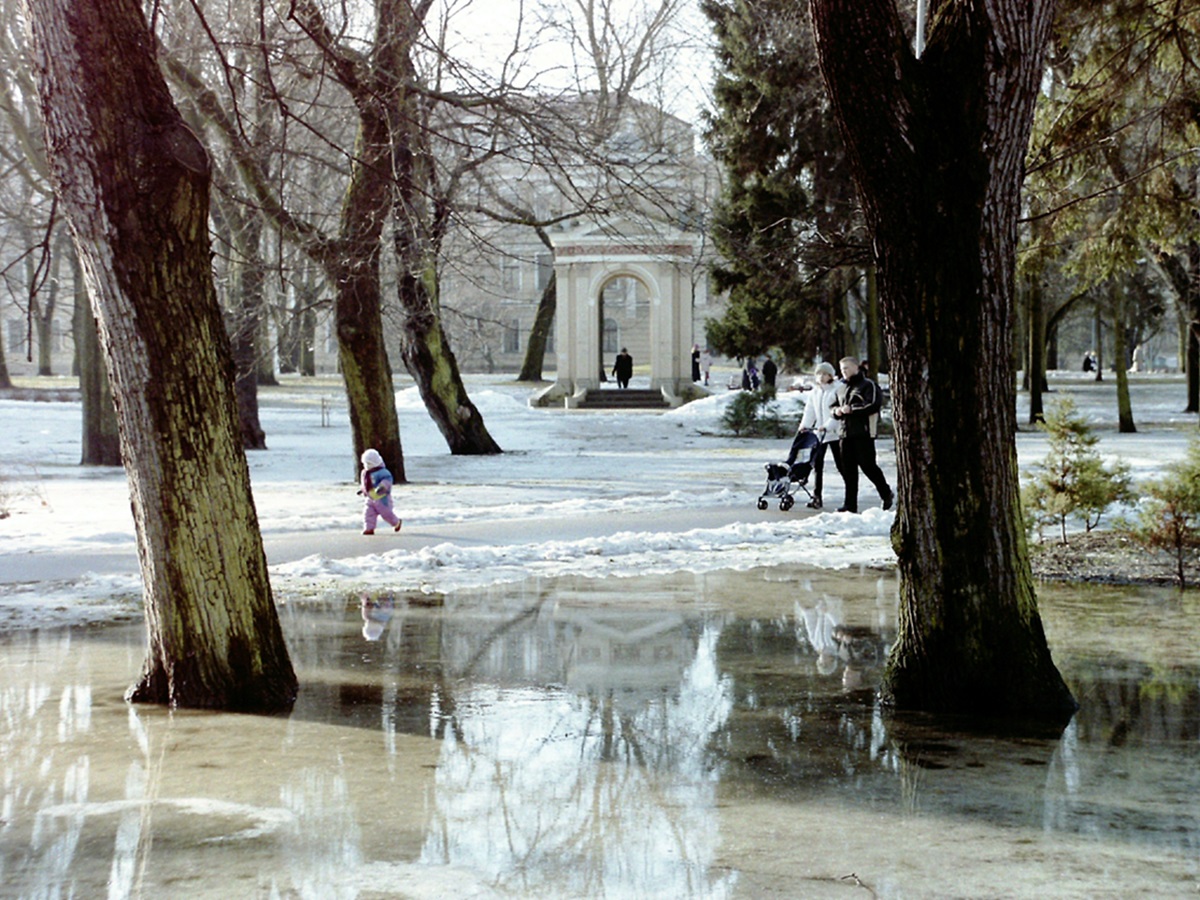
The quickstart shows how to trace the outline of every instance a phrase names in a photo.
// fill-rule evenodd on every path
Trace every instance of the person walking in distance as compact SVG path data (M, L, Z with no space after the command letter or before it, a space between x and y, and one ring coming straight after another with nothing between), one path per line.
M844 380L838 387L838 399L832 414L839 424L840 466L845 486L844 501L838 512L858 513L858 473L860 469L878 490L884 510L890 509L894 500L894 494L876 461L875 436L878 414L882 405L882 394L877 384L861 372L857 358L848 356L838 363Z
M768 354L765 359L762 369L762 382L764 387L773 389L776 385L776 379L778 367Z
M786 461L789 469L798 457L800 446L805 434L810 431L815 433L820 441L813 450L810 460L815 482L812 499L806 506L815 509L822 508L823 473L826 448L832 446L835 464L840 472L841 464L838 443L838 423L831 413L838 400L835 370L829 362L821 362L814 369L814 385L807 399L797 432Z
M624 389L628 387L633 368L633 363L632 356L628 353L627 349L623 347L615 359L615 363L613 369L613 375L616 379L620 389Z

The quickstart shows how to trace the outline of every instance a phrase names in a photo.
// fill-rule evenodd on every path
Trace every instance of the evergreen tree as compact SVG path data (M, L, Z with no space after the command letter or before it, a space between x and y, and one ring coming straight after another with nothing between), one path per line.
M813 49L808 7L783 0L702 0L702 9L712 23L717 40L718 70L714 87L715 112L708 117L705 137L727 180L713 213L712 235L722 260L713 270L715 288L730 295L725 317L707 323L709 346L730 356L751 356L778 346L787 357L808 359L816 349L831 357L841 353L847 277L820 277L861 257L861 236L855 250L847 238L859 225L843 148L825 98Z
M1200 549L1200 439L1193 439L1185 459L1167 466L1165 477L1146 486L1150 499L1142 505L1139 511L1139 520L1132 532L1147 547L1166 551L1173 559L1177 584L1182 590L1186 585L1186 566L1189 560L1194 562Z
M1099 522L1101 515L1112 503L1126 501L1132 498L1128 466L1122 462L1106 467L1096 448L1099 440L1070 398L1066 397L1056 403L1046 417L1044 426L1049 436L1049 449L1034 478L1025 488L1023 500L1030 524L1039 529L1048 524L1059 527L1061 544L1067 544L1066 523L1073 517L1083 518L1086 531L1091 531Z

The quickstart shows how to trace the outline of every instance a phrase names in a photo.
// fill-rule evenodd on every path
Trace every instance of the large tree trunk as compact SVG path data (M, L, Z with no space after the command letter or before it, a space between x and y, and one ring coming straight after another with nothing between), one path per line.
M262 211L320 265L335 291L335 317L340 369L345 380L354 457L348 461L348 474L356 478L362 451L371 446L380 452L398 484L406 481L392 375L382 331L382 299L379 270L382 230L391 206L391 147L385 96L372 76L367 57L341 58L334 53L335 38L326 26L320 7L308 0L297 0L288 10L331 56L334 70L354 96L359 113L359 130L350 168L350 183L343 197L337 236L332 239L291 215L281 203L265 168L243 143L240 129L198 78L176 59L167 59L168 72L191 93L200 111L219 127L237 158L241 173L261 205Z
M343 206L336 252L323 258L328 279L335 285L335 317L340 366L346 389L354 452L352 472L357 473L362 452L371 446L379 451L398 484L407 482L401 443L393 377L384 338L380 273L382 230L391 206L390 143L384 110L361 110L358 153Z
M455 358L437 312L436 276L420 277L401 270L398 279L398 292L403 315L401 353L408 371L416 382L425 407L442 434L452 454L459 455L495 454L503 452L485 427L482 415L469 398ZM397 256L403 267L405 248L398 248Z
M213 287L207 226L209 165L204 149L179 116L150 50L154 43L136 0L111 0L103 5L66 0L26 0L52 172L81 258L118 409L122 452L128 476L142 569L150 649L144 672L127 696L133 700L184 706L245 710L281 710L293 705L297 685L274 608L233 398L231 352Z
M896 708L1064 720L1076 706L1051 658L1037 607L1021 516L1015 446L1013 340L1015 244L1022 166L1054 3L1049 0L947 1L940 6L923 58L914 58L893 0L811 0L821 65L847 142L878 265L881 301L889 342L900 500L892 538L898 554L901 601L898 638L884 676L883 697Z
M96 324L84 285L83 271L73 247L70 254L74 288L73 332L80 385L82 415L81 465L121 466L119 426Z

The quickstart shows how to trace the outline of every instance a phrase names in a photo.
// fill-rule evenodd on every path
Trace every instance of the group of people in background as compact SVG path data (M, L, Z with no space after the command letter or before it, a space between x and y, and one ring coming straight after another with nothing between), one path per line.
M882 404L882 393L877 383L868 377L864 364L854 357L845 357L839 363L841 379L830 362L819 362L813 372L814 382L787 459L788 468L794 464L806 435L812 431L819 439L810 460L814 481L813 499L807 505L812 508L822 508L824 458L828 449L845 485L843 503L838 512L858 512L858 483L860 470L877 489L885 510L891 508L895 496L877 463L874 444L878 417ZM382 518L398 533L403 524L393 509L391 491L394 480L377 449L369 448L361 456L362 469L358 493L364 498L363 535L373 535L378 520ZM709 384L711 355L694 344L692 354L692 381ZM622 348L612 369L619 388L627 388L632 375L633 361L626 348ZM743 387L756 390L760 384L758 371L753 360L748 360L742 370ZM768 355L762 367L761 384L774 388L778 368Z
M820 438L810 460L814 479L813 499L807 504L810 508L823 508L823 469L827 447L833 455L835 465L844 482L844 497L839 512L858 513L859 471L877 488L884 510L891 509L895 495L876 461L875 442L879 412L882 406L882 393L877 383L869 377L857 357L844 357L839 364L841 380L830 363L821 361L814 369L814 382L787 459L789 468L794 464L806 434L813 432Z

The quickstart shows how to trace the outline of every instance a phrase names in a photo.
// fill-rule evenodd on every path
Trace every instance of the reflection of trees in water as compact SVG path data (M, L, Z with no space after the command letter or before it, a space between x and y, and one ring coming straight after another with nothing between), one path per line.
M1173 668L1115 661L1063 671L1082 706L1057 745L1046 779L1045 827L1110 840L1115 832L1123 838L1158 848L1180 848L1194 855L1200 850L1200 822L1196 816L1195 797L1200 795L1200 670L1192 666Z
M729 683L717 670L714 650L721 626L663 612L608 614L598 611L561 609L504 634L507 651L495 645L485 657L476 652L480 634L465 629L448 641L450 671L470 660L474 679L454 686L455 707L446 727L436 779L434 820L421 858L426 862L470 866L509 889L538 893L557 888L573 895L724 896L733 883L708 872L719 843L713 811L718 773L707 745L729 711Z
M1083 706L1066 734L1040 737L958 731L944 720L897 720L878 709L873 692L892 637L887 597L841 604L817 591L801 591L791 616L714 622L682 614L565 606L536 592L438 611L398 611L383 642L384 683L343 682L336 691L344 716L374 710L362 724L393 729L442 737L434 821L425 843L425 858L473 866L525 891L567 882L585 893L627 884L676 884L705 877L703 861L717 839L711 815L720 774L729 791L761 790L776 799L836 794L840 801L1069 833L1118 836L1188 848L1200 845L1191 799L1200 787L1200 700L1197 672L1141 664L1063 668ZM351 629L342 650L316 657L333 666L340 654L362 656L364 643ZM664 844L655 831L673 835L670 862L646 849ZM703 671L709 672L706 690L684 690ZM711 642L712 660L702 668L699 649ZM827 621L811 617L823 603Z
M31 894L41 896L70 895L75 879L73 868L85 825L85 814L81 806L69 815L46 817L39 814L47 803L83 804L90 791L90 769L87 753L75 744L75 739L91 730L91 680L64 686L60 683L63 673L82 666L78 654L86 651L72 641L69 630L19 633L4 636L5 654L9 659L31 660L9 670L0 682L0 835L5 839L0 845L0 871L6 884L27 886ZM28 851L10 857L5 846Z

